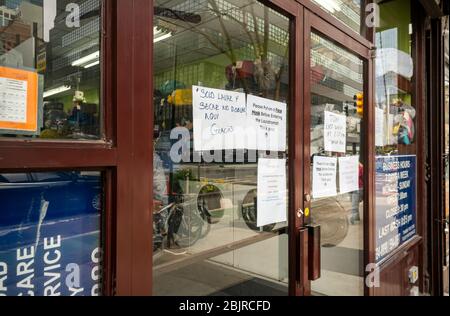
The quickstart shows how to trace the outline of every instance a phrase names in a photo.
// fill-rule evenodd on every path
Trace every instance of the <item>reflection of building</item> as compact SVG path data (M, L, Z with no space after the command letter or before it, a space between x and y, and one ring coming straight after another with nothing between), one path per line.
M16 12L16 11L11 9L7 7L2 5L1 7L0 5L0 27L2 27L6 26L15 18Z
M68 13L65 9L67 4L71 1L66 0L57 2L57 15L54 22L55 26L50 32L50 41L47 45L47 66L50 71L47 71L46 80L46 89L68 85L73 88L86 89L96 89L98 85L99 71L99 67L87 67L99 61L99 57L88 60L88 65L73 66L81 59L92 54L98 53L99 49L99 40L100 20L98 14L92 14L99 10L100 0L89 0L85 1L80 4L80 27L69 28L66 24L66 20Z
M31 26L19 20L15 20L10 22L8 26L0 27L0 56L8 52L32 36Z
M25 2L29 2L33 4L38 5L42 7L43 0L25 0L27 1L21 0L0 0L0 6L4 6L11 9L15 9L19 8L19 6Z

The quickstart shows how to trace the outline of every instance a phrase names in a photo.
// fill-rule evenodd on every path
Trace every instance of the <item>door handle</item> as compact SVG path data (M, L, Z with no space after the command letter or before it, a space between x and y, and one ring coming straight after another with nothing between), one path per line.
M307 228L304 227L299 229L298 241L297 250L297 256L298 260L296 269L297 271L296 276L297 282L303 285L309 279L308 274L308 249L309 247L308 242L309 236Z
M308 232L308 276L309 280L313 281L318 280L321 276L321 226L316 224L311 224L307 226Z

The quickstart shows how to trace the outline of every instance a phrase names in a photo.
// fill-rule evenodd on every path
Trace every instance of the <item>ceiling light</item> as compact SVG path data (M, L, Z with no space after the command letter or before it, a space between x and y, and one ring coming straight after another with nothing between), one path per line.
M77 60L72 63L72 66L83 66L88 64L92 64L92 61L98 60L100 57L100 51L97 51L97 52L90 54Z
M154 38L153 42L156 43L171 37L172 36L172 32L168 31L170 32L167 33L163 31L159 28L158 27L154 27L153 30L153 38Z
M172 35L173 34L169 33L156 38L155 37L153 42L156 43L166 39L172 37Z
M43 93L43 97L46 98L50 97L51 96L65 92L71 90L71 87L69 86L60 86L60 87L48 90Z
M84 66L85 69L87 69L95 66L100 64L100 61L96 61L92 63Z

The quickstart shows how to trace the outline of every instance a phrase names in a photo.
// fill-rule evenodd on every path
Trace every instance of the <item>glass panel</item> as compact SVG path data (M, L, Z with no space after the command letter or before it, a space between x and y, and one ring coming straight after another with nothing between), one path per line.
M154 295L288 295L288 270L287 199L287 167L287 108L289 101L289 19L254 0L187 0L183 1L155 1L154 38L154 105L155 111L154 202ZM260 142L255 148L250 134L263 129L263 137L278 139L267 147ZM256 129L252 129L252 118L259 120ZM273 149L257 153L255 149Z
M97 296L101 294L102 275L101 268L101 248L102 179L100 172L77 172L63 172L45 173L43 178L41 173L15 174L0 174L0 200L2 204L0 212L0 296Z
M417 153L416 134L416 110L412 94L414 74L414 65L412 57L412 41L413 27L411 23L411 11L410 0L396 0L380 4L380 27L376 29L376 44L377 48L376 69L376 123L375 132L376 154L376 262L380 262L386 258L399 246L416 235L416 157Z
M359 34L363 34L362 19L362 12L364 9L362 5L365 2L362 0L311 0L322 8L329 13Z
M100 75L100 22L101 0L62 0L46 1L13 0L0 2L0 137L37 137L44 139L90 140L101 138Z
M316 33L311 33L311 173L312 193L311 218L313 223L321 225L322 278L312 283L312 290L317 293L327 295L363 295L363 212L364 208L363 195L363 118L355 103L355 96L363 97L363 61L331 41Z

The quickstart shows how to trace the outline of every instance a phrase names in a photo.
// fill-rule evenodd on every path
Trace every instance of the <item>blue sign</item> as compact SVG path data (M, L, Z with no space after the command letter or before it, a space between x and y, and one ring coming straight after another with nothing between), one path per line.
M393 251L416 235L416 156L387 156L385 157L377 157L376 162L376 258L377 264L390 255Z
M100 224L102 192L101 173L59 172L41 173L0 174L0 296L91 296L100 294L101 272Z

